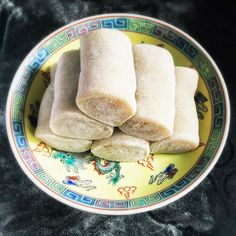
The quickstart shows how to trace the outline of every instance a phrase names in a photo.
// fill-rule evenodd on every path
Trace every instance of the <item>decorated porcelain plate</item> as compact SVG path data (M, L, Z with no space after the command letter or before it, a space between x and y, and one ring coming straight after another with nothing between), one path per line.
M219 158L225 143L228 132L230 112L227 90L221 74L215 63L203 48L193 39L185 33L173 26L159 20L140 15L122 14L108 14L95 16L79 20L63 27L51 34L39 43L23 61L14 78L8 97L6 118L8 135L12 149L17 160L23 170L32 181L41 189L54 198L70 206L93 213L120 215L138 213L158 208L173 202L186 194L198 185L208 174ZM161 154L151 155L147 158L136 162L124 163L103 160L89 153L78 154L74 153L67 153L56 150L34 137L40 103L45 90L50 80L49 69L52 64L58 61L61 54L66 51L80 48L80 35L100 28L112 28L120 30L128 36L133 44L146 43L161 46L169 50L173 56L175 65L194 68L200 73L200 79L195 98L200 127L200 145L196 150L182 154Z

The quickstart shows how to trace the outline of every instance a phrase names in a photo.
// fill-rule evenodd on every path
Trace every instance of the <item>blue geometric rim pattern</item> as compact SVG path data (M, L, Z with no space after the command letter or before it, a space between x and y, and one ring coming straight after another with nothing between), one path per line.
M166 26L151 20L141 19L137 17L111 17L95 18L84 23L79 23L69 26L59 33L51 38L39 48L30 61L22 74L22 78L18 86L14 92L11 109L11 123L14 139L22 159L30 171L51 190L72 201L88 207L117 210L122 209L133 209L152 205L163 201L167 199L181 191L192 183L203 173L206 167L210 164L213 159L215 154L219 147L223 134L225 126L225 108L224 93L217 74L206 56L191 42L181 34ZM81 35L88 32L99 28L113 28L125 31L130 31L144 33L166 42L176 48L189 58L193 64L197 69L203 78L210 94L213 111L213 116L212 127L207 146L195 166L181 179L177 183L162 191L144 197L127 200L113 200L97 199L76 193L68 189L63 185L56 181L45 172L35 158L28 146L24 129L24 119L23 115L24 111L25 100L33 78L45 61L58 49L68 43L76 39Z

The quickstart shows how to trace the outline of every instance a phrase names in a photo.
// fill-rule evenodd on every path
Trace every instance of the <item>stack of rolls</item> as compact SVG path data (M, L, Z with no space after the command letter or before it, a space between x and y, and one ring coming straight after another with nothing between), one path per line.
M135 161L146 158L152 153L178 153L193 150L199 145L198 124L197 114L194 101L194 96L198 82L198 74L195 70L184 67L175 67L172 56L168 50L157 46L145 44L132 45L128 37L120 31L111 29L98 29L80 37L80 50L74 50L63 53L55 66L51 67L51 82L44 95L41 103L35 136L56 149L71 152L83 152L89 150L96 156L113 161Z

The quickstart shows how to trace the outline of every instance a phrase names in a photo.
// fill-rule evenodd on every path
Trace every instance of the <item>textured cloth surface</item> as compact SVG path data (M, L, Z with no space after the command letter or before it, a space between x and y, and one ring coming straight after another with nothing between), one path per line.
M133 235L235 235L236 209L236 157L235 153L236 139L236 122L235 118L236 96L236 83L234 71L236 42L234 34L235 11L236 7L235 1L216 1L162 0L91 1L79 0L75 1L51 0L14 0L0 0L0 236L13 235ZM66 206L56 201L40 190L29 180L20 168L13 155L7 139L5 120L5 110L7 94L15 72L26 55L39 41L59 27L78 19L92 15L114 12L122 12L143 14L164 20L182 29L199 41L212 56L223 73L231 98L231 129L226 146L219 161L212 172L208 176L198 187L179 200L163 208L146 213L129 216L104 216L87 213Z

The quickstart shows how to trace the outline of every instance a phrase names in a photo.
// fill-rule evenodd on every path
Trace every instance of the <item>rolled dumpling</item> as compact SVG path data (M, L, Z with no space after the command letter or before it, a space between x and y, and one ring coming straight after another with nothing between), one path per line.
M54 83L55 75L57 67L57 65L55 62L50 68L50 83L53 84Z
M83 152L89 150L91 146L92 142L93 141L87 140L79 140L81 139L70 138L59 136L53 133L50 128L49 125L50 118L53 101L54 92L53 89L53 84L50 84L46 90L43 96L40 107L37 126L35 133L36 137L52 147L56 149L65 151L70 152ZM51 81L53 81L53 79L54 71L56 67L54 65L51 71Z
M82 112L79 109L76 105L75 100L77 92L80 69L80 57L79 50L73 50L64 53L60 58L57 64L57 68L54 81L54 100L52 108L50 123L50 127L53 132L58 135L75 138L89 140L94 140L108 137L112 135L113 131L113 127L103 124L87 116Z
M128 135L127 135L123 133L118 129L116 129L111 137L110 137L106 139L98 140L94 141L91 148L91 152L95 155L101 158L114 161L136 161L145 158L150 155L150 151L149 142L145 140Z
M132 45L128 37L123 33L117 30L109 29L98 29L100 30L93 31L85 35L81 36L80 41L81 49L81 70L78 89L78 93L76 98L76 102L79 108L87 115L103 123L113 126L119 126L135 114L136 110L135 92L136 88L136 82L132 49Z
M180 153L189 151L194 149L198 147L199 143L199 127L197 113L194 99L194 95L197 88L198 82L198 73L193 69L188 68L184 67L175 67L176 81L176 94L175 98L176 108L174 128L174 132L172 136L162 140L150 143L151 151L153 153Z
M154 141L162 139L172 135L174 126L175 104L175 82L174 63L171 54L165 49L157 46L145 44L137 44L133 49L134 58L137 83L136 99L137 103L137 111L135 115L121 126L119 128L125 133L131 135L151 141Z

